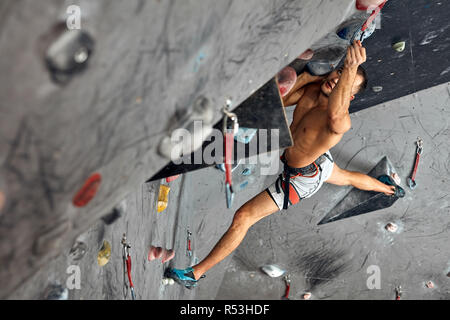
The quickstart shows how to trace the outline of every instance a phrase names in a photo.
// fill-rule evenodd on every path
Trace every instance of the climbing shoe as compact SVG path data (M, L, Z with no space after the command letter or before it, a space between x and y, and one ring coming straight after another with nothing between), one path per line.
M197 286L198 280L195 280L195 279L192 266L188 268L183 270L173 268L167 268L165 271L164 275L166 278L170 278L189 289L193 289ZM204 275L200 277L202 278L206 277Z
M395 193L393 196L400 198L402 198L405 196L405 192L403 188L397 185L390 176L386 175L380 175L382 176L378 177L378 180L388 185L395 186Z

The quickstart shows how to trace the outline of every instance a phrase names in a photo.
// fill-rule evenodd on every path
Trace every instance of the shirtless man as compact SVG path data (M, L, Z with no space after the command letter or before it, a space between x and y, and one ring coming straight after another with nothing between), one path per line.
M294 142L293 146L287 149L281 159L284 164L284 172L270 187L243 205L235 214L231 226L206 258L196 265L185 270L173 269L166 269L166 276L189 288L195 287L199 279L211 268L224 259L237 248L244 238L250 227L263 218L311 196L318 191L324 182L342 186L350 185L362 190L380 192L390 195L395 194L396 187L385 184L376 179L361 173L344 170L338 167L333 161L329 150L340 141L344 133L351 129L351 119L348 110L351 102L356 94L366 87L367 83L366 73L360 65L366 61L366 52L360 41L355 41L353 45L349 46L343 67L335 70L325 77L318 77L305 73L301 74L292 90L283 99L284 106L296 105L293 121L290 127ZM283 187L289 184L289 188Z

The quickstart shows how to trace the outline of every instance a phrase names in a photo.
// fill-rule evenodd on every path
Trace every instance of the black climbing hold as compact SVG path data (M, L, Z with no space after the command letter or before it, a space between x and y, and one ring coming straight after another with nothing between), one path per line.
M396 186L396 195L389 196L382 193L365 191L354 188L317 224L320 225L371 212L391 207L399 198L404 196L404 190L398 186ZM394 168L386 156L369 172L368 176L377 177L387 176L391 184L392 180L390 177L390 173L394 172Z
M90 35L86 32L81 30L69 30L60 26L57 26L52 36L53 41L49 46L45 54L45 61L51 75L53 81L62 84L67 83L71 78L71 77L85 69L93 52L94 46L94 41Z

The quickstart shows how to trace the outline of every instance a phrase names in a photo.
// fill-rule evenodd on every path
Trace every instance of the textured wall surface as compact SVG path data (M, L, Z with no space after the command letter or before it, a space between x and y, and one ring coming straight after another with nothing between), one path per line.
M220 109L230 95L236 106L316 41L329 32L355 10L351 0L260 1L217 1L213 7L209 1L111 1L7 0L0 3L0 170L0 185L6 197L6 203L0 214L0 283L0 297L4 297L64 249L70 247L75 237L84 232L117 203L169 162L155 152L160 141L167 133L177 114L187 112L199 95L206 96L215 108L214 122L221 118ZM54 40L53 28L64 21L68 4L80 4L82 16L82 30L90 34L94 42L94 51L85 70L63 85L53 83L44 62L45 50ZM73 207L71 200L87 178L96 171L103 177L97 196L83 209Z

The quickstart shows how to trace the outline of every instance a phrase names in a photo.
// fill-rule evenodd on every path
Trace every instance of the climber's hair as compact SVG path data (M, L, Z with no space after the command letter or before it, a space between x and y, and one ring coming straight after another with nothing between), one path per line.
M364 92L367 88L368 84L368 76L366 70L360 65L358 68L357 73L363 77L363 81L360 86L357 92L357 94Z

